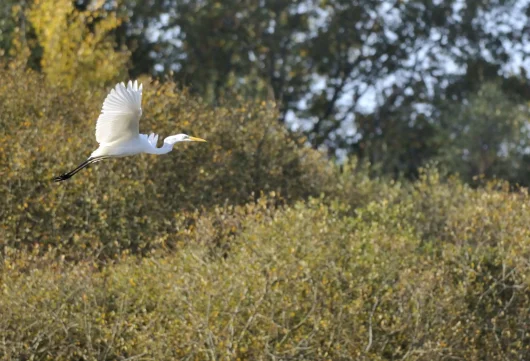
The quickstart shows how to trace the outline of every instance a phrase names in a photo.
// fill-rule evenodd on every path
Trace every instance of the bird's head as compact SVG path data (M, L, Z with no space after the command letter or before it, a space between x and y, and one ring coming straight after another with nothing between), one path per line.
M179 142L193 142L191 141L200 142L206 142L206 140L199 138L190 136L186 134L176 134L178 135L173 135L168 137L164 139L164 143L166 143L172 145Z

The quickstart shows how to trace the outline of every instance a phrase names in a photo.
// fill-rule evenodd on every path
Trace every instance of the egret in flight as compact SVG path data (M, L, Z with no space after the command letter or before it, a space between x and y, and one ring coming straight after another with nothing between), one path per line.
M165 138L162 146L157 148L158 135L152 133L148 135L139 133L139 121L142 114L141 102L142 94L142 85L137 82L128 81L127 87L124 83L117 84L107 96L103 104L101 112L97 121L95 135L99 146L90 156L87 160L71 171L54 178L56 183L70 178L84 168L95 162L110 158L129 156L141 153L156 154L165 154L171 151L175 143L192 141L205 142L205 140L184 134L173 135Z

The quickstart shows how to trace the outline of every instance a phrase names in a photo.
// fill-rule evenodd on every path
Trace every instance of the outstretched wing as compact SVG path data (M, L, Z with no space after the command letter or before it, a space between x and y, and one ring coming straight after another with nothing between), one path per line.
M141 104L142 92L142 84L138 85L136 80L133 84L130 80L126 87L124 83L119 83L107 96L103 104L101 113L97 121L96 128L96 139L99 144L107 144L119 140L123 140L138 136L139 132L139 121L142 114Z

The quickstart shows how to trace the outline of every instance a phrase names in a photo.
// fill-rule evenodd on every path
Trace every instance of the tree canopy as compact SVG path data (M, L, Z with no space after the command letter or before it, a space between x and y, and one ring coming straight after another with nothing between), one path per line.
M500 90L497 94L513 103L514 111L484 120L484 127L503 132L520 132L525 137L520 119L526 115L525 104L530 94L527 78L530 4L521 0L436 1L432 0L395 1L391 0L303 0L289 1L267 0L156 0L147 2L135 0L94 0L60 1L32 0L19 4L10 0L2 4L0 46L7 55L16 39L24 39L24 45L31 50L30 66L42 69L51 81L82 79L95 82L109 82L128 72L133 78L147 73L165 80L169 77L215 105L223 99L236 96L274 101L278 109L278 119L289 129L306 136L309 144L327 151L330 156L350 154L379 165L385 173L416 176L418 167L434 160L441 162L454 171L462 171L447 154L457 157L456 142L447 142L447 118L459 119L467 104L483 94L484 84L495 83ZM504 177L528 184L525 170L515 176L501 167L487 170L487 175ZM525 146L503 144L502 148L510 148L511 163L524 158ZM466 179L480 174L485 168L477 167L463 173ZM512 128L492 124L504 120ZM467 150L475 154L478 150L472 147ZM507 134L501 139L513 139Z

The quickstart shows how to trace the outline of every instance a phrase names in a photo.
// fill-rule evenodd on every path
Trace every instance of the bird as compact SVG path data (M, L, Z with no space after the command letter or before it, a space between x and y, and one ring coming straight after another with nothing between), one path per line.
M139 85L136 79L133 83L130 79L126 86L123 82L117 84L109 93L104 100L101 112L97 120L95 136L99 146L87 159L74 169L52 179L56 182L64 181L70 178L89 165L106 159L130 156L142 153L159 155L169 153L177 142L206 142L206 140L184 134L171 135L165 138L161 147L157 147L158 135L153 133L148 135L139 133L139 123L142 113L141 101L143 85Z

